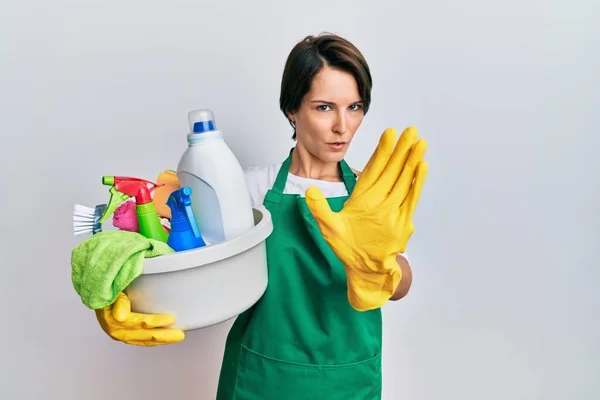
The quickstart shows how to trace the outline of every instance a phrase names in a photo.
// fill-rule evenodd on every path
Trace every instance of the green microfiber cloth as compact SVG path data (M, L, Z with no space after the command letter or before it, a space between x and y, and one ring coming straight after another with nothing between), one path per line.
M77 245L72 251L71 258L73 286L87 307L93 309L100 309L114 303L118 295L136 278L142 273L144 259L158 256L174 252L166 243L152 239L147 238L136 232L120 230L107 230L94 235Z

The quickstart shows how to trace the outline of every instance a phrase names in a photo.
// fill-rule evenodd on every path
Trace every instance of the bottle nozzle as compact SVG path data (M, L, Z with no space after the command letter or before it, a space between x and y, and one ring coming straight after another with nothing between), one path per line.
M195 134L199 134L216 130L216 126L213 112L208 109L202 109L200 110L194 110L189 112L188 116L190 131Z
M183 203L187 206L190 205L189 195L190 197L192 193L192 191L191 187L187 186L185 186L182 188L182 194L188 197L185 199L189 201L187 201Z
M177 251L200 247L206 245L202 237L191 206L192 201L190 197L192 190L190 186L184 186L171 193L166 204L170 207L172 212L171 225L171 231L168 239L167 244Z

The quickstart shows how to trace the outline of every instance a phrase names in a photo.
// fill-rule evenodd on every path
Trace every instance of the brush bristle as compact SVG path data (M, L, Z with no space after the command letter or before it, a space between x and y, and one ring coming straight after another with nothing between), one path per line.
M77 204L75 204L73 211L73 231L75 236L93 233L96 228L97 231L101 231L101 224L96 220L101 216L96 214L103 211L97 207L93 208Z
M74 215L80 215L85 216L89 215L93 216L95 212L95 208L91 208L86 206L76 204L74 207Z
M90 229L78 230L74 230L74 235L77 236L91 233L93 230L91 227Z

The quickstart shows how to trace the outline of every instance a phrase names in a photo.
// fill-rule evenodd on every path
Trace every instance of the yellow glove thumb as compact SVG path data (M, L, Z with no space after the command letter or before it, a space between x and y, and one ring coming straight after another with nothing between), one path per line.
M327 200L327 199L318 187L313 186L308 188L305 194L306 203L320 228L323 235L326 238L334 233L337 227L337 214L332 211Z

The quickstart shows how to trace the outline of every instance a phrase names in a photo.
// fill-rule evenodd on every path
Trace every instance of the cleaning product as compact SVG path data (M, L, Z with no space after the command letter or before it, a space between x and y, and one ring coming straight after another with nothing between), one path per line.
M166 170L158 175L157 184L162 185L156 188L153 197L156 208L159 216L170 219L171 217L171 210L166 204L169 197L172 192L180 188L180 186L176 171L170 170Z
M128 200L117 207L113 215L113 226L119 229L139 233L139 225L136 207L135 200ZM170 219L160 217L160 211L159 213L160 221L164 230L168 233L170 232ZM153 201L156 207L156 198ZM157 211L158 213L158 206Z
M196 222L192 208L192 202L190 196L193 190L188 185L174 191L169 197L167 204L170 207L172 215L171 220L171 229L167 244L176 251L182 251L206 246Z
M100 219L107 209L107 205L103 204L97 205L93 208L77 204L75 204L73 212L73 228L75 236L90 234L94 235L102 231L102 224Z
M213 244L232 239L245 233L254 227L252 204L244 173L239 161L224 140L222 132L217 129L213 113L209 109L191 111L188 116L191 132L187 136L188 147L180 159L177 169L177 174L181 186L188 186L192 188L192 207L197 223L206 243Z
M102 183L111 187L110 191L111 196L107 210L99 222L104 222L110 214L114 212L119 204L131 197L135 197L136 203L136 211L138 218L139 232L147 238L158 240L166 243L168 239L168 233L163 229L150 193L159 185L152 182L139 178L120 176L103 176ZM148 186L149 184L153 186L149 190Z

